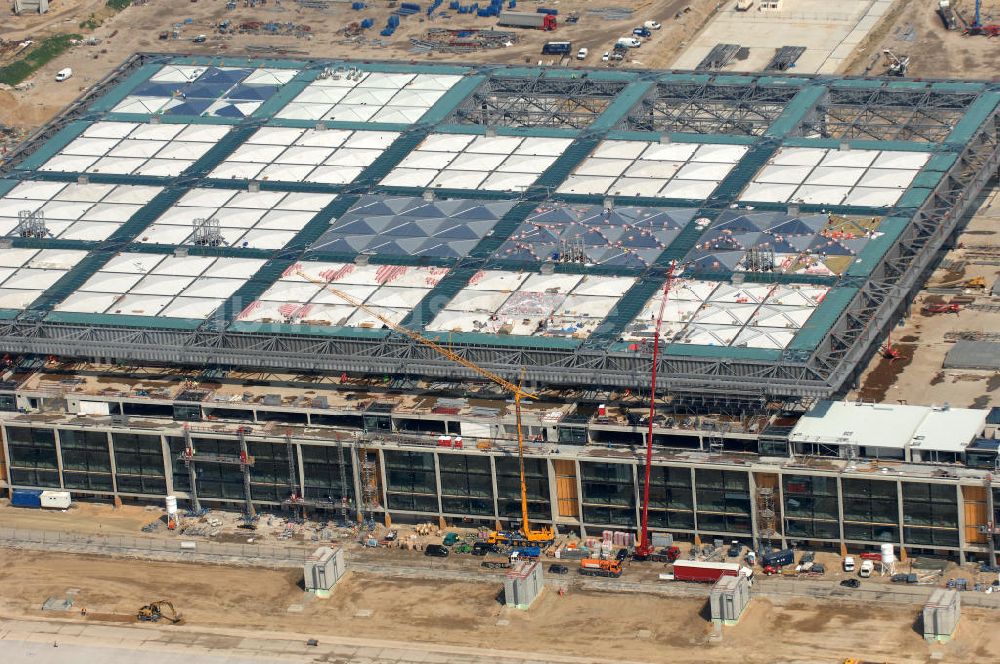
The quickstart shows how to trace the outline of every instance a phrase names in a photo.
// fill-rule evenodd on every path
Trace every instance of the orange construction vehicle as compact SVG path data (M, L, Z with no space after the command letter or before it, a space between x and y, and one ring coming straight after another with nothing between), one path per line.
M579 570L579 574L590 576L597 576L617 578L622 575L622 569L621 562L617 560L607 560L586 558L581 560L581 564Z

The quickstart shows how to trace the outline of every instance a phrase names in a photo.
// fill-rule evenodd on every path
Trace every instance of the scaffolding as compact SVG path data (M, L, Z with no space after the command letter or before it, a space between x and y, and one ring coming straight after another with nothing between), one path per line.
M223 245L224 243L221 233L220 223L218 219L214 218L197 218L193 220L192 243L198 246L204 246L215 247Z
M761 550L768 551L773 551L772 543L776 534L775 521L776 513L774 507L774 490L770 487L759 487L756 492L757 504L758 536L762 541Z
M254 458L249 453L245 435L247 431L245 427L239 427L236 431L239 443L240 451L238 456L197 453L193 444L188 425L184 426L185 449L180 452L178 459L184 463L189 472L189 479L193 511L198 512L201 508L197 492L197 479L196 464L203 463L239 465L243 478L246 518L251 519L256 518L256 512L252 500L250 480L250 469L254 464Z
M360 447L358 453L359 459L362 500L362 519L365 526L371 531L375 529L374 512L378 504L378 492L377 463L369 458L369 450Z
M341 491L340 506L340 515L341 525L345 526L349 524L348 509L349 504L348 493L348 488L344 449L344 445L343 441L338 439L337 444L338 462L340 477L340 487Z
M14 232L14 236L22 238L45 238L49 236L49 232L46 226L43 211L22 210L18 212L18 223Z

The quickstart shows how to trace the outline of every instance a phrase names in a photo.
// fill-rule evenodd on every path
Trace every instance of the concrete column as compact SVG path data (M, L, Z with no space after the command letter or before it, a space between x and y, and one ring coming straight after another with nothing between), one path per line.
M442 488L440 474L439 453L435 451L432 455L434 466L436 493L437 502L438 506L439 526L442 529L446 528L445 520L443 516L442 497Z
M997 526L995 517L992 481L986 482L987 521L991 529L988 535L988 546L990 554L990 565L996 565L996 549L995 538L993 531Z
M496 466L496 460L494 455L490 454L488 457L490 465L491 478L492 486L495 527L496 530L501 530L501 526L499 517L498 500L498 486Z
M109 453L110 468L112 476L113 489L115 496L115 500L118 501L117 470L113 438L110 431L104 433L107 437L107 442Z
M957 502L959 544L960 548L959 551L960 565L966 564L965 549L967 545L965 533L964 500L961 485L957 484L955 486Z
M57 459L57 465L59 481L59 485L61 489L64 489L63 469L63 465L61 453L61 447L59 429L53 427L53 435Z
M380 484L381 500L384 511L386 527L390 527L391 521L387 497L387 476L385 466L385 459L381 449L375 449L374 451L377 461L380 479Z
M558 494L556 484L556 474L554 469L554 465L551 459L545 458L550 498L550 513L553 526L557 523L559 516Z
M582 479L581 465L578 459L573 461L576 465L577 487L580 522L580 533L582 538L586 538L587 534L585 522L583 502Z
M843 488L842 485L842 477L836 477L838 518L838 525L840 544L842 552L846 551L846 547L844 527Z
M293 452L296 456L296 464L298 472L299 495L305 497L304 474L304 464L301 444L293 443Z
M8 487L8 498L12 498L12 482L10 466L10 454L7 440L6 427L0 426L0 443L2 443L3 449L3 459L5 475L5 479Z
M161 450L164 460L165 476L166 495L174 495L173 476L173 463L171 457L168 443L166 439L166 435L160 435L161 446Z
M630 464L632 470L635 519L637 536L641 530L642 494L640 488L639 477L640 467L638 463ZM643 465L641 470L644 478L645 468Z
M701 542L698 520L698 513L696 477L695 468L691 466L690 470L692 499L692 510L694 526L694 543L700 546Z
M903 495L902 488L902 482L897 481L897 494L898 510L899 532L899 543L901 551L897 558L902 558L902 550L905 546L904 523Z
M757 491L756 480L752 471L747 471L750 502L751 534L753 550L758 551L760 542L758 518Z
M360 477L360 456L358 446L354 445L350 445L347 450L347 455L351 459L352 477L355 499L355 504L357 511L357 519L359 523L363 520L363 512L362 495L360 486L361 482Z

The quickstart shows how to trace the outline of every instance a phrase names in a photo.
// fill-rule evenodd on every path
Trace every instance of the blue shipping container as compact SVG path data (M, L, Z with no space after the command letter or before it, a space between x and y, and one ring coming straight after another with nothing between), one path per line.
M12 496L11 503L12 506L32 508L41 508L41 490L15 489Z

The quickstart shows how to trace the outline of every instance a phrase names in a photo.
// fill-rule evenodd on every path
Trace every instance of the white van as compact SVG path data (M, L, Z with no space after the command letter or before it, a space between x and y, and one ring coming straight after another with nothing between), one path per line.
M855 560L853 556L846 556L843 561L843 570L846 572L851 572L855 571Z
M587 48L580 48L576 56L578 60L583 60L587 58L589 51Z
M641 42L638 38L632 37L622 37L617 40L616 45L617 47L630 48L638 48L641 46Z
M659 22L650 20L644 22L644 27L645 27L651 30L658 30L662 27Z
M59 71L58 71L55 77L55 81L60 82L64 81L72 77L73 73L72 68L65 68Z
M873 561L865 559L862 562L859 572L859 576L862 578L870 578L874 570L874 565Z

